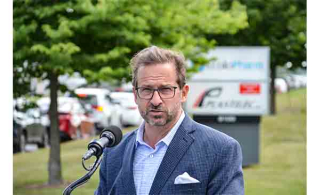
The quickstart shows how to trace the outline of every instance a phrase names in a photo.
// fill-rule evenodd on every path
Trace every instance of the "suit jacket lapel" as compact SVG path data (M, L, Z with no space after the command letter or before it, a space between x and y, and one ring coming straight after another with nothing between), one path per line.
M170 176L171 174L179 163L181 158L182 158L189 147L192 143L193 142L193 138L188 134L192 131L193 131L191 127L192 123L191 119L186 115L184 120L177 131L174 137L169 146L156 175L150 190L149 194L159 194L161 190Z
M124 153L123 156L122 173L120 178L122 179L123 188L126 193L132 194L136 194L135 183L134 185L133 168L133 163L135 152L135 136L132 136L130 140L129 140Z

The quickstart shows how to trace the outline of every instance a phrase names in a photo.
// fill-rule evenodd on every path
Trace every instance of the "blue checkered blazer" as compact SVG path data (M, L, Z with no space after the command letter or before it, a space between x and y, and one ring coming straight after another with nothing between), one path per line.
M156 175L149 194L158 194L169 195L188 194L231 195L240 195L244 194L244 185L242 167L242 155L239 143L234 139L218 131L195 122L186 115L186 116L176 133L171 143L168 148ZM113 195L117 194L122 195L128 194L132 195L136 194L133 173L133 164L135 149L136 130L125 136L119 145L113 148L109 148L105 149L102 163L100 169L100 183L94 195ZM194 178L200 181L200 183L188 184L174 184L175 178L185 172Z

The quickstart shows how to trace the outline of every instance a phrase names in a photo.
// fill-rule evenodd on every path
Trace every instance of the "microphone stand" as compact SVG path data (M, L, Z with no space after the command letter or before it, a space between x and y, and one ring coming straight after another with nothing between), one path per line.
M91 177L97 169L101 163L102 159L102 157L100 156L96 156L96 159L92 167L88 169L84 164L84 159L82 159L82 164L84 168L84 169L88 171L88 173L84 175L84 176L70 184L71 185L67 186L63 192L63 195L70 195L73 190L78 187L86 183Z
M89 172L79 179L75 181L65 188L64 192L63 190L63 195L70 195L73 190L81 185L82 185L88 181L97 169L101 163L102 159L101 154L103 157L103 149L107 146L111 147L116 145L120 142L122 138L122 134L121 129L115 126L111 126L106 128L102 131L100 135L100 139L96 140L96 139L91 141L88 146L88 151L83 155L82 160L82 165L85 170ZM84 161L87 160L93 156L97 157L93 165L89 167L89 169L86 167Z

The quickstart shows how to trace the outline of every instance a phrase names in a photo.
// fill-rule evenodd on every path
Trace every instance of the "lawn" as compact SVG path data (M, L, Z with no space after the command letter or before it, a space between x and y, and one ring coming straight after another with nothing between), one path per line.
M276 96L277 110L277 114L273 116L267 116L263 117L261 125L261 140L260 163L257 165L249 166L244 169L245 189L247 195L301 195L306 194L306 89L301 89L285 94L280 94ZM13 157L13 195L57 195L62 193L67 184L79 178L86 173L82 167L81 162L81 158L90 139L87 139L61 144L61 156L63 177L65 181L65 185L48 187L46 184L48 177L47 166L49 153L49 149L41 149L32 153L15 154ZM98 169L88 183L74 190L72 195L88 195L93 193L98 184ZM131 130L127 128L125 132Z
M276 101L277 107L277 115L263 117L261 125L261 159L260 164L244 169L245 185L246 194L253 195L257 194L268 195L302 195L306 194L306 90L296 90L286 94L277 95Z

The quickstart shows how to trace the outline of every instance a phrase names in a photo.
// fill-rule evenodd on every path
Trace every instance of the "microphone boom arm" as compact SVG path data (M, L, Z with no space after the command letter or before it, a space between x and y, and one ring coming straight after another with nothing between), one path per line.
M88 146L88 151L83 155L82 160L82 162L83 168L89 172L79 179L75 181L68 186L67 186L63 192L63 195L70 195L73 190L78 187L82 185L88 181L100 165L103 158L103 151L105 147L112 147L116 145L120 142L122 138L122 134L121 129L115 126L110 126L103 130L100 135L100 139L96 139L91 141ZM87 160L93 156L97 157L92 167L89 167L89 169L85 166L84 161Z
M101 163L102 159L102 158L100 155L95 161L95 162L92 168L90 169L88 169L84 167L86 170L89 170L89 172L79 179L75 181L68 186L67 186L63 192L63 195L70 195L73 190L78 187L86 183L91 177L97 169Z

